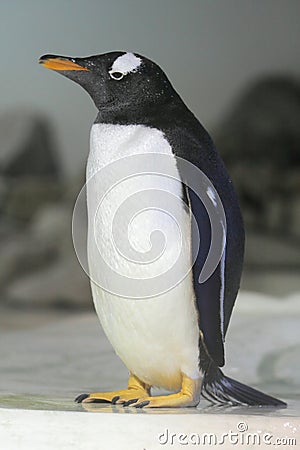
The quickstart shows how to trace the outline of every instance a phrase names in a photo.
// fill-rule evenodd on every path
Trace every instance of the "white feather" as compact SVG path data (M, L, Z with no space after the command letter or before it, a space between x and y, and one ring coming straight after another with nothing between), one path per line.
M125 258L115 249L111 238L112 220L120 206L135 192L154 192L151 201L155 203L158 199L155 189L164 191L181 198L181 183L168 177L158 177L153 174L145 175L145 167L141 167L142 176L132 178L114 187L102 202L103 189L110 184L109 171L103 170L99 178L93 176L109 164L127 156L143 154L165 154L170 156L170 170L179 181L176 163L169 144L161 131L140 125L118 125L96 124L92 126L90 150L87 167L87 198L89 222L96 216L95 229L97 244L101 255L115 271L129 278L150 278L164 272L181 250L180 257L179 271L185 271L190 265L191 251L190 218L183 205L177 215L177 225L158 209L148 209L143 217L131 223L131 228L126 227L126 219L118 225L116 238L120 243L128 239L134 248L141 254L150 250L149 235L158 228L171 240L171 246L164 251L162 256L149 264L135 264ZM151 298L138 299L115 295L91 282L93 298L96 310L104 330L113 347L128 369L146 383L174 390L180 389L182 372L192 378L199 378L199 328L194 296L192 274L190 270L186 277L169 291ZM89 239L89 267L92 280L96 280L102 270L99 255L95 249L93 239ZM179 226L182 238L181 243L175 227ZM137 210L141 204L136 204Z
M141 64L141 58L138 57L132 53L128 52L118 57L113 63L111 71L114 72L120 72L124 74L125 75L131 72L135 72Z

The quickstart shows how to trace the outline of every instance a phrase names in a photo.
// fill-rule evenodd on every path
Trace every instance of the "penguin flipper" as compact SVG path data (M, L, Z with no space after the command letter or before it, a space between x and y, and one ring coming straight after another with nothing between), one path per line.
M224 348L221 321L222 322L221 302L225 301L220 297L222 280L221 267L221 263L219 263L213 274L203 283L199 283L199 276L208 254L211 240L211 225L209 217L204 205L200 199L191 188L187 188L187 193L191 212L196 220L192 222L192 228L191 232L192 238L192 252L196 252L193 256L194 263L193 266L193 279L196 304L199 315L199 326L209 355L218 366L224 366ZM198 229L200 236L200 246L198 249L196 238ZM197 226L197 230L193 229Z
M239 288L243 263L244 243L244 227L237 197L223 162L208 134L197 120L194 124L193 132L187 133L185 128L181 127L180 132L170 140L177 158L177 166L183 182L183 200L189 208L194 219L191 224L191 231L193 271L193 284L197 308L199 315L199 327L203 334L205 343L210 356L218 367L222 367L225 361L224 354L224 342L230 319ZM220 261L213 274L204 282L200 282L200 276L210 250L212 231L212 224L206 208L201 198L210 197L206 183L203 184L200 178L198 186L196 176L185 170L180 158L188 161L200 170L211 182L223 206L226 222L226 227L220 216L221 227L226 230L224 251ZM197 186L196 193L192 189Z

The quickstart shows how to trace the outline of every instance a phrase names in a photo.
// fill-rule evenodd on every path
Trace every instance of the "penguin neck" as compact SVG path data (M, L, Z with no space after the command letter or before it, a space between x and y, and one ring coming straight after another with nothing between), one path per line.
M94 123L106 123L122 125L141 124L141 125L156 126L157 123L165 123L172 120L173 123L177 121L179 116L182 119L187 116L192 115L177 93L165 102L158 102L141 105L132 104L118 105L111 104L99 109L98 114Z

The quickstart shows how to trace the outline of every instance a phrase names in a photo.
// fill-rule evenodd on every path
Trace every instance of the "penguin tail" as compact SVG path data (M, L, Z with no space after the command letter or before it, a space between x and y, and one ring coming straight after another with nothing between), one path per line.
M287 408L287 403L263 393L240 382L224 375L222 371L214 364L210 364L207 370L205 371L201 395L210 402L222 404L229 404L235 406L240 405L245 406L260 406L264 407Z

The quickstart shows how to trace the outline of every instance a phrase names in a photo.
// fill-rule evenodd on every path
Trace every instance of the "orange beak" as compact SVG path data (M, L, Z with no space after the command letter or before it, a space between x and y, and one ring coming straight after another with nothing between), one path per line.
M76 63L71 60L65 59L61 57L51 57L49 54L49 58L47 55L42 57L39 60L39 64L43 65L45 68L58 71L88 71L90 70L84 67L83 67Z

